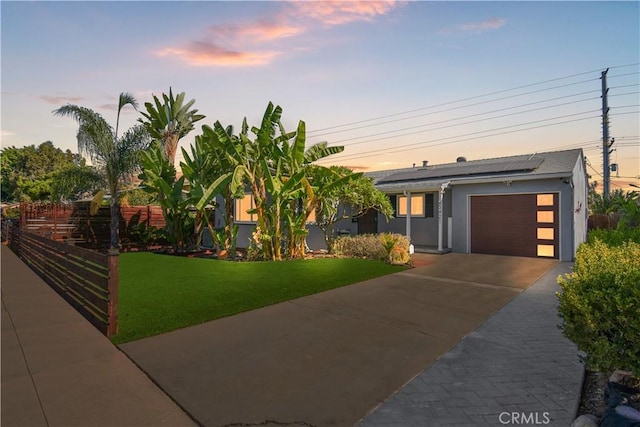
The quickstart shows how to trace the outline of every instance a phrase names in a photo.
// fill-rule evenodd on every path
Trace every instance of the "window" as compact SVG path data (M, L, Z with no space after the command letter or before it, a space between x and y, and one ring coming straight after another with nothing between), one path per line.
M540 223L553 223L554 221L554 212L552 211L538 211L537 214L537 222Z
M433 193L429 193L425 195L425 216L428 217L435 217L435 201L434 203L435 198Z
M554 198L553 194L538 194L537 197L537 206L553 206L554 204Z
M314 209L310 214L308 218L306 220L307 224L311 223L315 223L316 221L316 210Z
M548 245L540 244L538 245L537 246L537 255L540 257L549 257L553 258L554 256L554 245Z
M537 228L537 239L542 240L553 240L554 238L554 229L552 228Z
M425 196L426 195L422 194L417 195L411 195L411 216L424 217L425 215ZM397 212L398 216L407 216L407 197L402 195L397 197Z
M239 199L235 199L235 222L256 222L257 218L257 214L251 214L247 212L255 208L255 205L253 197L251 194L245 194L244 198Z

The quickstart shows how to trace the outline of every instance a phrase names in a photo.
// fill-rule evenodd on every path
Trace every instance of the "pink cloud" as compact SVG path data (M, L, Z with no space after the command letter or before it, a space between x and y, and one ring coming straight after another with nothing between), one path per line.
M267 64L279 53L270 51L262 52L237 51L225 49L209 42L194 42L184 47L178 48L168 47L157 52L157 56L172 56L177 57L191 65L196 66L254 66Z
M463 31L477 32L481 32L498 29L505 25L506 21L503 19L497 18L493 18L488 20L476 23L469 23L459 26L459 29Z
M236 25L214 26L209 30L215 39L224 38L233 41L237 41L243 39L248 39L254 42L263 42L283 38L290 37L305 31L302 27L290 25L282 23L271 22L262 20L253 24L240 26Z
M250 23L213 26L209 28L203 39L180 46L171 46L160 49L155 52L157 56L177 58L192 66L261 66L269 64L284 50L264 47L280 39L289 38L310 31L312 27L297 24L301 19L306 18L331 26L357 21L370 21L378 16L386 14L400 3L396 0L384 0L382 1L305 1L286 3L286 7L276 15ZM289 47L286 52L293 52L299 49Z
M51 96L43 95L38 98L48 103L52 104L57 105L72 103L74 104L84 100L84 97L75 97L55 96Z
M293 3L294 14L300 16L309 17L318 20L327 25L339 25L357 21L370 21L378 16L386 14L401 3L395 0L371 1L332 1L301 1Z

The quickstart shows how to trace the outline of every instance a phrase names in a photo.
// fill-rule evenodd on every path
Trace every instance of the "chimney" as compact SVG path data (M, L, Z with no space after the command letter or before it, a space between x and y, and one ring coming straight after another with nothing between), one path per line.
M465 157L461 156L457 158L456 161L457 162L465 162L468 160Z
M429 166L428 165L428 161L427 160L423 160L422 162L422 166L425 167Z

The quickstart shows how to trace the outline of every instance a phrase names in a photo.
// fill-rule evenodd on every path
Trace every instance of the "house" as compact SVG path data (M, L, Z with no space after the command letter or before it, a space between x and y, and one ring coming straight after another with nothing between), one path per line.
M355 220L342 220L335 227L345 234L392 232L408 235L417 251L477 253L532 257L547 257L567 261L573 260L578 246L587 239L587 196L588 188L584 156L581 149L575 149L469 161L460 156L454 163L431 165L424 161L421 166L368 173L377 188L388 195L395 210L395 217L388 221L379 213L372 211ZM250 196L236 201L235 220L239 224L238 245L250 238L255 222L247 210L252 208ZM310 225L307 241L310 248L319 249L325 246L322 233L317 226Z
M573 260L577 247L587 239L587 178L582 150L576 149L470 161L460 156L455 163L429 166L425 161L422 166L399 170L378 172L371 174L378 189L388 194L396 209L395 218L388 222L377 218L377 232L396 232L408 235L418 250L428 248L440 252L478 253L533 257L548 257L566 261Z

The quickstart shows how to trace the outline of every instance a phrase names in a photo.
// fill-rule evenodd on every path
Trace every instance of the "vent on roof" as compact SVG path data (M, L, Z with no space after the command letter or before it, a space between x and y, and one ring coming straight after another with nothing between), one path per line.
M425 167L429 166L428 165L428 161L427 160L423 160L422 162L422 166Z
M461 162L465 162L467 161L466 157L460 156L461 157L457 157L456 162L460 163Z

